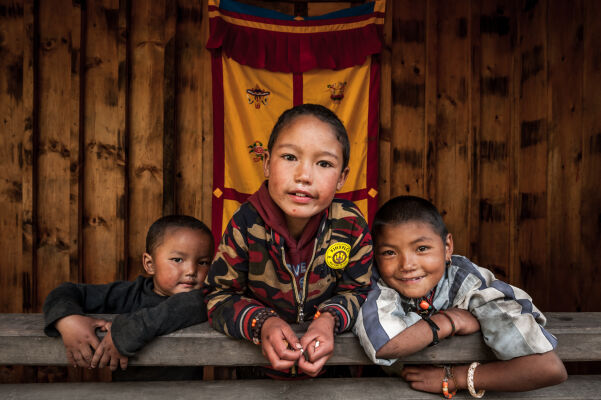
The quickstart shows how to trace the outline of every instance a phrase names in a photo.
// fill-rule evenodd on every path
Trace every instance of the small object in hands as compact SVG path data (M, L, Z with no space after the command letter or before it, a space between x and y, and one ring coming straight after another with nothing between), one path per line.
M306 352L302 349L301 348L301 352L304 357L306 361L309 361L309 357L308 352Z
M480 365L481 364L477 362L473 362L469 367L467 377L467 383L469 392L472 397L477 398L482 398L485 393L485 390L479 390L481 391L476 392L474 386L474 376L475 370L478 365Z
M315 343L314 348L315 350L319 347L320 343L318 339Z

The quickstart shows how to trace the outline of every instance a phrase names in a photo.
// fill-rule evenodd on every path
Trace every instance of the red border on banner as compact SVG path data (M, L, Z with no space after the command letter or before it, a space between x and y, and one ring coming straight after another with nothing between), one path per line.
M367 191L371 188L378 190L378 175L379 171L378 152L379 107L381 74L380 73L380 59L378 55L372 55L371 59L370 80L370 88L368 114L368 140L367 163L367 175L366 179ZM370 227L378 207L378 201L379 197L377 194L373 197L367 194L368 204L368 223Z
M212 85L213 113L213 182L212 205L212 231L216 248L221 241L222 231L223 207L224 193L220 196L216 196L214 192L218 189L224 192L224 176L225 172L224 147L224 120L223 69L221 49L211 51L212 59Z

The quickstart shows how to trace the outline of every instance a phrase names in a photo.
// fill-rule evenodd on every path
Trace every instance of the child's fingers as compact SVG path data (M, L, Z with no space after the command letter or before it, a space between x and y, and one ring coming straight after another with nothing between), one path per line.
M119 361L120 361L120 365L122 370L126 370L126 369L128 365L128 357L121 357Z
M76 368L77 366L77 364L74 359L72 352L68 350L66 350L66 357L69 364Z
M99 368L103 368L109 364L111 360L111 358L107 351L104 351L99 361L98 366Z
M322 369L326 362L329 357L323 357L313 362L306 360L302 357L300 357L298 365L299 365L299 369L308 375L313 377L317 376Z
M320 359L325 357L329 358L333 352L334 348L333 342L326 340L321 340L317 339L312 342L308 344L305 350L308 352L309 357L310 361L315 362Z
M92 358L90 365L91 368L96 368L101 358L104 353L104 345L105 344L101 343L100 344L96 349Z
M111 371L116 371L119 365L119 361L120 361L118 357L114 357L114 356L110 358L109 366Z
M84 357L79 350L77 350L73 352L73 359L77 366L83 367L87 367L90 365L89 364L84 358Z
M294 364L297 359L291 360L293 361L280 358L273 347L268 341L263 344L263 350L266 357L270 363L273 368L277 370L285 370L291 368Z

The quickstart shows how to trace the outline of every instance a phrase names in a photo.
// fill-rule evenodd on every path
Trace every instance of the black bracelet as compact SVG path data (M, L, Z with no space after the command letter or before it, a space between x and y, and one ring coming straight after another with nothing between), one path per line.
M428 316L422 316L422 319L428 323L432 331L433 335L433 339L431 343L430 342L429 347L432 346L437 345L439 342L438 333L436 332L440 329L435 322L431 320Z
M264 323L268 318L273 317L278 317L274 310L268 309L263 309L253 318L252 323L252 338L251 338L254 344L259 345L261 344L261 330Z

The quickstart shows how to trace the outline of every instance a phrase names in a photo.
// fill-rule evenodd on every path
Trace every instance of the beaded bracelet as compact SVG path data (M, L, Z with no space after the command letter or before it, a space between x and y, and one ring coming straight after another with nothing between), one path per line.
M433 339L429 346L433 346L438 344L439 340L437 331L441 330L440 329L437 324L428 317L426 316L422 316L422 319L426 322L427 322L431 329L433 334Z
M442 384L442 393L445 398L450 399L456 394L457 390L457 386L455 382L454 376L452 372L452 367L446 366L444 366L445 376L443 377ZM449 393L448 385L448 381L450 377L453 381L455 384L455 390L451 393Z
M340 325L340 320L335 310L331 308L323 308L325 309L318 310L315 314L313 319L315 320L319 318L320 317L322 313L326 312L331 314L334 318L335 322L334 332L336 333L339 331Z
M257 313L256 316L252 320L251 324L252 334L252 340L254 344L259 345L261 344L261 330L264 323L268 318L273 317L278 317L274 310L268 309L264 309Z
M449 335L450 337L454 336L456 331L456 327L453 320L445 311L441 310L438 313L444 316L450 321L452 328L451 334Z
M473 362L469 367L467 375L467 384L470 395L475 398L482 398L485 392L485 390L481 390L478 392L475 391L474 384L474 376L475 370L478 365L480 365L481 364L477 362Z

